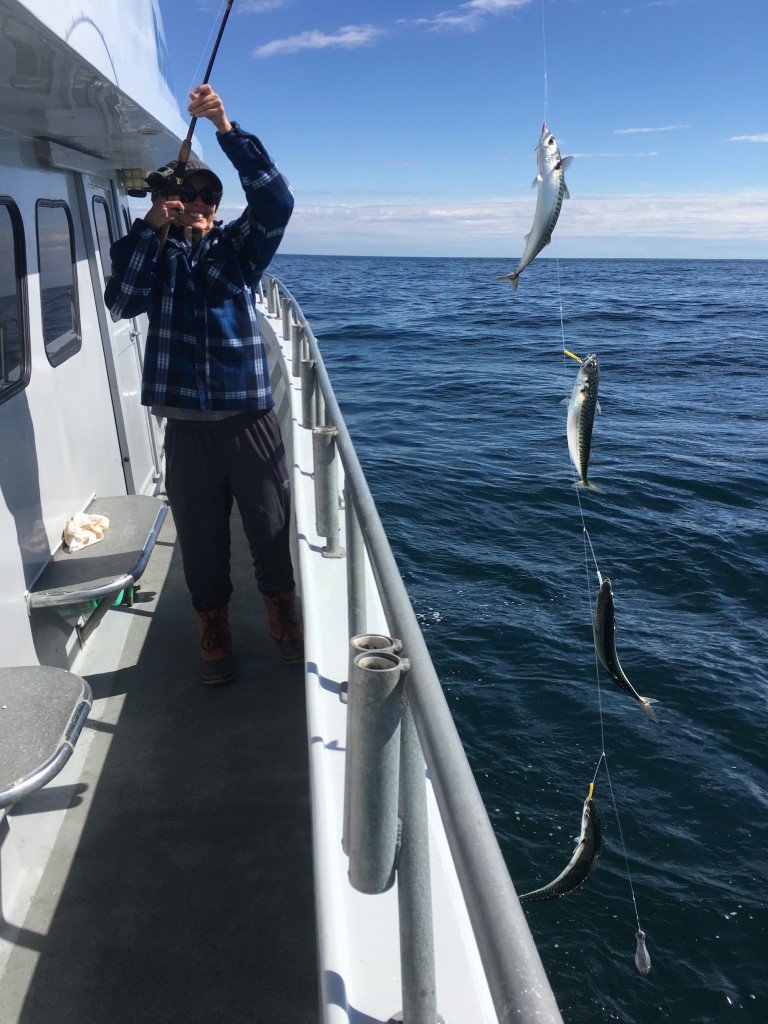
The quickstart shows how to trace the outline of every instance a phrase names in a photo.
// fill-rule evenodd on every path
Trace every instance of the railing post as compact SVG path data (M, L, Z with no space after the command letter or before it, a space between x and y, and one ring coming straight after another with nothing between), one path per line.
M273 277L267 277L267 287L266 291L267 307L268 316L274 316L274 293L275 283Z
M352 783L349 831L349 880L358 892L375 894L387 891L393 884L398 835L398 788L402 699L400 677L405 664L395 654L385 652L377 654L360 654L354 660L354 669L350 679L350 713L354 740L349 756Z
M310 359L302 359L300 366L302 421L302 426L307 429L312 429L316 424L315 418L316 410L314 399L315 379L315 361Z
M299 379L301 372L301 361L303 357L303 328L296 320L292 319L290 330L290 334L292 357L291 361L292 371L292 376Z
M395 1016L408 1024L435 1024L442 1020L437 1013L434 946L427 816L425 765L411 711L406 699L403 705L401 726L400 769L400 797L401 843L397 866L401 975L403 1006L402 1016Z
M334 558L343 557L345 553L339 542L339 503L338 480L338 461L336 449L336 438L338 433L333 426L317 426L312 429L316 527L318 535L326 538L327 543L322 552L323 556Z
M288 340L290 333L291 311L291 303L289 298L285 296L281 299L282 332L284 340Z

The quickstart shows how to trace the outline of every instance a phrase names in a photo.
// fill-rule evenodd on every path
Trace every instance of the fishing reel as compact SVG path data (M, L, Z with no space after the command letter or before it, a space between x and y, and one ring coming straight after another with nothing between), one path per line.
M179 185L175 171L175 165L167 164L155 171L151 172L143 179L148 185L144 188L138 187L126 189L127 194L134 198L144 198L150 195L160 195L167 196L177 194Z

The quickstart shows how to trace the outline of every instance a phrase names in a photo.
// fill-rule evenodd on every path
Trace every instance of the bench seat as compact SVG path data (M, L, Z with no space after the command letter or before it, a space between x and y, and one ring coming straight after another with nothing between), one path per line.
M53 557L27 595L30 610L105 599L134 584L143 573L167 512L167 506L160 498L141 495L95 498L85 511L89 514L99 514L108 517L110 524L102 541L71 553L62 548Z
M0 809L8 807L44 786L59 773L69 759L91 707L92 695L89 685L78 676L62 669L45 666L0 668Z

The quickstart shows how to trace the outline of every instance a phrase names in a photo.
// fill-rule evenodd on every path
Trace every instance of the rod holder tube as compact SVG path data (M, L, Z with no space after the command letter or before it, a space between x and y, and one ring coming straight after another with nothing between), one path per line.
M271 317L275 315L274 299L275 293L275 282L272 277L268 277L266 284L266 295L268 315Z
M338 479L338 459L336 447L337 430L331 426L315 426L312 431L316 530L319 536L324 537L327 543L323 550L324 557L339 557L345 554L339 543L339 502Z
M290 334L291 312L291 302L289 298L285 296L281 299L280 305L282 322L282 332L284 340L288 341Z
M310 359L302 359L300 366L302 419L302 426L307 429L315 428L315 405L314 400L315 378L315 361Z
M352 640L364 633L366 622L365 561L365 548L353 497L349 488L345 486L344 497L347 556L348 629L349 634Z
M400 679L405 664L393 653L383 652L378 654L364 653L355 656L350 681L350 702L349 711L354 739L350 753L351 795L349 838L349 880L356 890L370 895L387 891L394 884L398 831L398 800L402 695Z
M354 659L361 654L370 654L389 653L398 655L402 649L402 641L382 634L363 634L350 637L349 645L349 661L347 677L347 717L344 797L342 843L343 852L349 857L350 839L349 825L351 812L352 764L351 750L354 742L354 732L350 710L353 688L350 681L355 670Z
M290 334L292 358L291 357L292 376L299 379L301 371L300 367L303 356L303 342L302 338L303 334L303 329L297 321L292 318L290 328Z
M317 386L314 393L315 405L315 423L317 426L321 426L325 425L325 403L323 398L321 389Z
M401 724L400 772L400 796L401 844L397 867L398 899L403 1019L408 1024L437 1024L435 964L427 815L425 764L409 704L404 700Z

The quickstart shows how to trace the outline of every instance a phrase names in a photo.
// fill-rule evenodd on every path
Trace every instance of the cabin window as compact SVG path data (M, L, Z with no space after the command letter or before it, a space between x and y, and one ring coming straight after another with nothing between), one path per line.
M104 281L108 282L111 276L111 268L110 249L114 239L107 204L103 198L96 195L93 199L93 214L97 241Z
M77 289L76 285L74 235L71 215L67 204L62 201L39 200L37 204L37 235L44 343L49 362L56 367L80 350L81 344Z
M30 365L26 313L25 291L26 273L23 231L18 209L12 200L0 197L0 402L4 400L25 387L28 382Z

